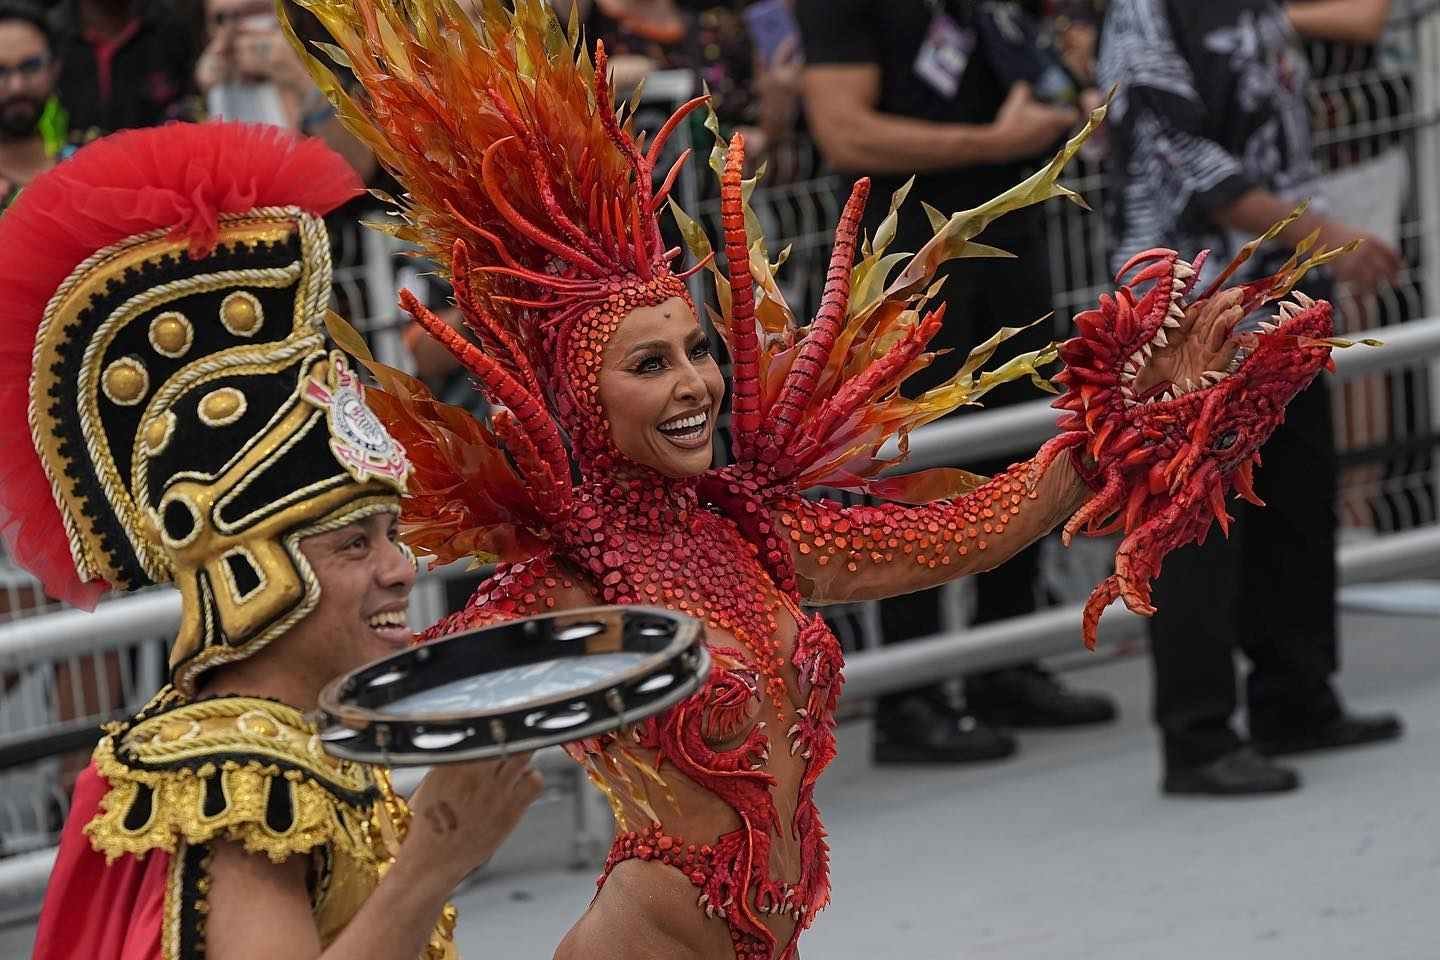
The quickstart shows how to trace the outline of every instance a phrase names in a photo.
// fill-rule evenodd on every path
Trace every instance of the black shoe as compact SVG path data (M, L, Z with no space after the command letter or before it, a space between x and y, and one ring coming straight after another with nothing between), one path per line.
M1290 755L1316 751L1352 747L1394 740L1401 736L1403 728L1400 718L1392 713L1366 715L1344 714L1327 724L1302 732L1256 741L1256 749L1268 756Z
M969 677L965 681L966 705L980 719L988 723L1017 728L1051 728L1101 724L1114 721L1118 714L1114 701L1104 694L1075 692L1064 687L1052 674L1034 663Z
M1173 768L1167 769L1162 786L1162 792L1167 795L1243 796L1289 792L1300 787L1300 776L1293 770L1273 763L1248 746L1238 749L1205 766Z
M1000 760L1013 755L1018 748L1015 739L1006 732L977 721L973 716L949 706L933 697L914 695L886 705L876 715L873 755L876 764L951 763L974 763Z

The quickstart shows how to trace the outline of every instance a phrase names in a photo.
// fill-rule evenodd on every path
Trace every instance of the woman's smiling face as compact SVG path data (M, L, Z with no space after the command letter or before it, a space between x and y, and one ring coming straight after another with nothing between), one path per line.
M654 306L635 309L624 318L606 345L599 377L599 400L609 420L613 442L623 455L664 475L679 478L699 475L711 467L714 429L725 390L724 379L711 352L711 343L686 302L677 296Z

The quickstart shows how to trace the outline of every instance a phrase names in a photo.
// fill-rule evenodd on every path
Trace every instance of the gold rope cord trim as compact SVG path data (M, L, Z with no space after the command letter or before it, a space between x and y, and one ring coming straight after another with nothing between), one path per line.
M204 671L251 656L288 631L311 612L319 602L321 587L312 566L299 547L300 541L311 536L332 531L380 513L399 513L399 502L393 493L382 490L367 491L367 486L356 486L361 495L344 503L316 522L287 533L282 541L306 592L299 602L279 620L254 637L237 646L210 643L207 639L194 653L185 652L189 659L177 663L178 646L172 650L171 665L174 684L188 694L193 694L196 679ZM213 625L207 620L205 638L213 637ZM208 602L204 608L208 619L211 607ZM272 707L277 705L263 700L258 702Z
M270 207L220 216L222 232L251 229L299 230L302 244L302 260L294 266L300 284L292 320L294 333L320 334L318 318L328 298L331 268L329 247L322 221L294 207ZM71 310L70 299L75 290L98 274L116 267L108 261L121 261L145 245L166 240L168 230L153 230L129 238L94 253L74 269L50 300L34 341L28 415L36 450L47 450L47 439L53 432L37 398L45 395L49 366L43 359L52 348L53 326L66 321ZM103 438L96 438L90 411L82 411L82 432L102 485L103 494L111 501L147 575L158 582L168 578L167 562L146 539L114 466ZM99 548L87 521L72 512L63 475L44 454L41 458L65 527L77 573L83 582L105 576L105 556L91 551ZM194 285L216 280L212 274L175 282L141 295L148 303L186 294ZM269 285L263 271L241 270L227 274L240 282L252 279L261 285ZM87 363L96 345L93 341L86 349ZM199 362L215 364L213 356Z

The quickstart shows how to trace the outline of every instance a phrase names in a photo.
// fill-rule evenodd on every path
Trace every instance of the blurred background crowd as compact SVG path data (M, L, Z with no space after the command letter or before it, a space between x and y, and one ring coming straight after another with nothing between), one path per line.
M1114 87L1111 120L1085 151L1070 180L1096 212L1054 204L1000 221L981 239L1016 254L1015 260L964 261L948 271L946 325L935 346L963 351L1000 328L1042 321L1015 343L1027 348L1068 335L1070 316L1093 305L1116 266L1143 247L1215 248L1214 265L1308 197L1311 211L1276 243L1279 258L1312 230L1331 246L1360 238L1365 246L1310 289L1339 303L1338 326L1351 332L1423 317L1429 244L1421 224L1437 190L1420 151L1436 120L1416 106L1417 26L1429 14L1383 0L1172 0L754 0L554 0L606 46L621 90L643 89L640 125L655 123L705 85L724 134L744 130L751 163L766 174L754 201L774 251L791 246L784 287L799 315L814 307L838 210L857 176L874 180L866 228L875 230L894 192L910 184L893 249L915 251L930 235L921 202L948 213L980 203L1032 172ZM1261 471L1278 494L1267 512L1237 506L1233 536L1172 557L1150 633L1165 793L1196 794L1285 792L1300 780L1274 756L1398 737L1397 717L1349 713L1336 694L1335 543L1435 522L1434 431L1420 371L1403 371L1317 387L1299 402ZM217 117L268 123L326 139L381 194L398 190L365 147L347 134L283 35L271 0L0 0L0 207L88 139L128 128ZM62 817L67 784L102 719L145 697L155 657L136 646L33 668L0 668L0 855L43 845ZM1016 729L1106 724L1117 712L1109 697L1079 691L1032 661L885 696L871 709L877 763L964 763L1003 759L1017 751ZM1008 619L1078 599L1106 572L1107 546L1063 556L1045 541L999 571L932 595L827 612L852 647L870 647ZM370 334L382 359L417 372L443 398L485 410L443 351L394 313L394 290L408 285L439 309L449 293L430 271L362 222L385 217L385 203L367 196L333 216L338 309ZM695 161L677 195L714 235L719 210L703 160ZM9 569L0 614L14 619L55 609ZM430 601L432 618L464 599L468 581L452 580ZM1025 453L974 460L958 448L948 462L985 472ZM906 388L922 391L954 367L943 359ZM995 396L992 406L1036 399L1028 386ZM708 151L710 138L697 121L682 140ZM319 39L318 24L294 10L302 37ZM1247 680L1237 685L1236 651L1243 653Z

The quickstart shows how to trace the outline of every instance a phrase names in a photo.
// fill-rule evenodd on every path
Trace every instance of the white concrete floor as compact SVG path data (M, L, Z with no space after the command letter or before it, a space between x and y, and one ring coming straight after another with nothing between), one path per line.
M1440 625L1435 620L1350 614L1344 618L1346 664L1341 685L1354 710L1395 709L1405 717L1408 733L1401 743L1297 761L1307 784L1299 794L1256 800L1165 800L1157 794L1158 755L1148 718L1148 663L1140 657L1072 673L1074 685L1108 690L1122 701L1123 719L1106 730L1024 735L1020 757L1000 765L950 770L869 767L866 725L850 724L842 732L841 757L819 789L833 853L834 902L802 941L804 960L890 957L914 960L1103 958L1107 960L1211 960L1222 957L1268 960L1430 960L1440 956L1435 912L1440 901ZM483 878L459 898L461 953L470 960L546 958L592 894L594 870L568 871L568 806L538 806ZM25 957L34 928L0 929L0 957Z

